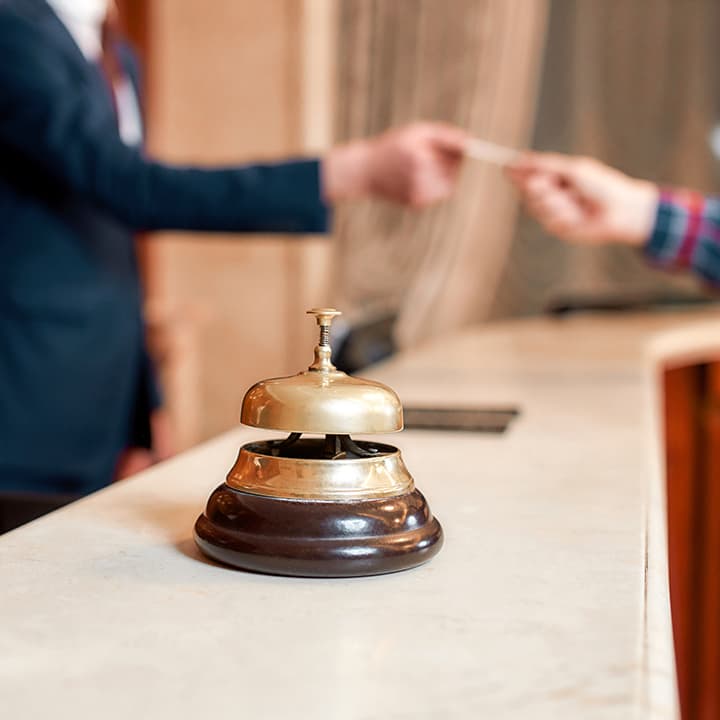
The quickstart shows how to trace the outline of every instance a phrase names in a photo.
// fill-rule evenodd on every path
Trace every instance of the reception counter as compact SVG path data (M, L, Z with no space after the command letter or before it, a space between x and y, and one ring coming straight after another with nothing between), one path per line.
M191 540L192 525L210 493L231 466L240 444L268 434L239 428L172 460L0 538L0 712L3 717L201 718L472 718L554 720L678 717L668 586L660 370L669 365L720 356L720 321L713 313L525 320L472 329L398 357L368 374L394 387L406 405L517 405L522 412L505 435L409 430L386 439L402 448L405 461L446 530L445 546L433 561L412 571L363 579L319 580L261 576L230 569L202 559ZM245 388L232 388L239 401Z

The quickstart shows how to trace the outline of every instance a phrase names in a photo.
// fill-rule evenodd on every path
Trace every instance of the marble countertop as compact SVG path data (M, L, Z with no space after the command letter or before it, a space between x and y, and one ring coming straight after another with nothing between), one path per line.
M269 433L237 429L157 467L0 538L0 706L4 718L195 718L199 717L392 719L443 718L538 719L675 718L676 708L670 627L657 401L660 363L720 353L720 321L714 314L537 319L490 325L449 337L378 367L370 374L396 388L405 404L519 405L523 412L506 435L406 431L387 439L401 447L405 461L446 530L445 546L433 561L417 569L388 576L338 580L297 579L247 574L204 561L191 540L192 525L212 489L222 481L242 443Z

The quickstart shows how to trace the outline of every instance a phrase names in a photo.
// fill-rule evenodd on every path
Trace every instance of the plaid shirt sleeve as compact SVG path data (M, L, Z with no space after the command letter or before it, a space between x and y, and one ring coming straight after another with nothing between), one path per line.
M662 190L660 197L653 231L644 248L645 255L652 264L666 269L689 268L705 280L715 285L720 285L720 197L709 197L697 192L684 190Z

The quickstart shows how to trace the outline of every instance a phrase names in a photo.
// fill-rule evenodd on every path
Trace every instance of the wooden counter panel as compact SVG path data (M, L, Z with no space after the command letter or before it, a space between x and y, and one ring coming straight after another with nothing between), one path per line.
M670 585L673 628L681 709L683 720L714 720L720 716L720 549L720 363L710 363L668 370L665 375L665 419Z
M698 465L701 452L699 443L700 403L703 369L700 365L669 370L665 373L664 412L665 421L669 556L671 605L680 703L685 720L694 716L692 699L695 695L693 686L692 659L697 655L693 621L693 606L696 594L693 584L696 576L691 549L696 543L694 533L699 527L694 516L700 475Z

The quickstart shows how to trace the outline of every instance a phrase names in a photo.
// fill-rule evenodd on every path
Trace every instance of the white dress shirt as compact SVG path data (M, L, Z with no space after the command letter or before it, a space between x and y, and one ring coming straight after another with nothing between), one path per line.
M107 13L109 5L109 0L48 0L48 3L66 27L82 52L89 61L96 62L100 59L102 51L101 35L102 31L102 25Z
M65 26L88 61L95 63L101 61L102 51L102 28L109 6L109 0L48 0L48 3ZM127 145L139 145L143 138L143 127L138 97L128 77L122 77L114 83L113 89L118 115L119 135Z

